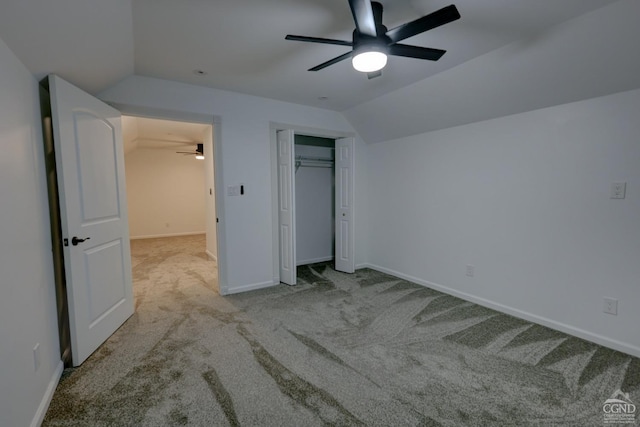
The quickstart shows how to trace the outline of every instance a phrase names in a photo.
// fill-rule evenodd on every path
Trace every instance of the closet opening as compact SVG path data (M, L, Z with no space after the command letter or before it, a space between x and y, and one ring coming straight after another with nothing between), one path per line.
M295 187L296 223L296 266L305 265L321 262L334 261L335 252L335 139L302 135L294 135L294 165Z
M272 139L272 173L274 232L274 283L297 284L297 266L333 261L334 270L350 273L354 272L353 180L354 172L354 137L342 137L339 133L297 132L292 129L276 130Z

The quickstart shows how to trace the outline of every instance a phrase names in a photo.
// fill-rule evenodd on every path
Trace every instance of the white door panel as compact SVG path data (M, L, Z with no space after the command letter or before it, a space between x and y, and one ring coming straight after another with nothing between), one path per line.
M277 131L278 170L279 204L280 272L280 281L289 285L296 285L296 260L295 207L294 152L294 132L290 130Z
M354 138L343 138L335 140L336 160L336 167L335 218L336 224L335 269L342 272L353 273L355 270L354 251L353 206L353 192L354 160L353 156L354 142Z
M120 220L120 208L118 195L116 167L117 139L114 134L115 130L109 122L88 112L79 111L74 113L76 129L75 146L78 157L78 164L80 191L80 199L83 225L91 222L108 219Z
M124 157L121 132L121 121L119 112L56 76L49 76L55 151L60 199L62 235L68 243L64 246L64 258L68 298L73 366L78 366L110 336L134 312L129 239L124 174ZM74 242L74 237L82 240Z

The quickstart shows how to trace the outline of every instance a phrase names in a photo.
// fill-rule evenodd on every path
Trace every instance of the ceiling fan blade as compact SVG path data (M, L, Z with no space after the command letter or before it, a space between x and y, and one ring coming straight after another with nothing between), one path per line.
M372 6L370 0L349 0L349 3L355 23L356 29L360 34L372 37L376 37L376 26Z
M199 153L197 152L185 152L179 151L181 152L177 152L175 153L182 154L192 154L194 155Z
M348 46L352 46L353 44L352 42L340 40L312 37L293 35L287 35L284 39L289 40L307 42L327 44L336 45Z
M348 58L354 53L350 51L333 59L332 59L314 67L308 70L309 71L318 71L336 63Z
M396 56L408 57L413 58L429 60L436 61L440 59L446 52L445 50L430 48L407 45L401 44L394 44L389 47L389 54Z
M367 76L369 80L374 78L382 76L382 70L377 70L379 71L371 72L367 73Z
M460 18L460 15L455 5L449 5L437 11L405 24L399 26L387 31L386 35L390 38L393 43L398 42L413 36L440 26L456 20Z

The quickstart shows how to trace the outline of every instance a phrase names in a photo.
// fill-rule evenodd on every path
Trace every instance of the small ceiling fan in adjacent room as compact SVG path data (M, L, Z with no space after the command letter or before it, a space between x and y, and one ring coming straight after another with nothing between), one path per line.
M189 152L183 151L179 151L175 153L181 154L190 155L195 155L195 158L200 160L204 159L203 149L203 145L202 143L198 143L195 151L187 151Z
M380 76L387 61L387 55L391 55L405 57L436 61L446 52L445 50L401 44L399 42L416 35L459 19L460 15L455 5L450 5L428 15L389 30L382 23L383 5L378 2L367 0L348 0L356 27L353 32L352 41L293 35L287 35L285 39L290 40L352 47L352 50L312 68L307 71L317 71L351 57L353 66L358 71L367 73L369 79Z

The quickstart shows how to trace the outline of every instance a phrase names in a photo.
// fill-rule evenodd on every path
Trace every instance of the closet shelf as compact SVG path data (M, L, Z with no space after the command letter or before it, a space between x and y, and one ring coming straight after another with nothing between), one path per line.
M310 167L329 168L333 168L334 159L330 158L301 156L296 156L295 161L295 169L296 173L300 167Z

